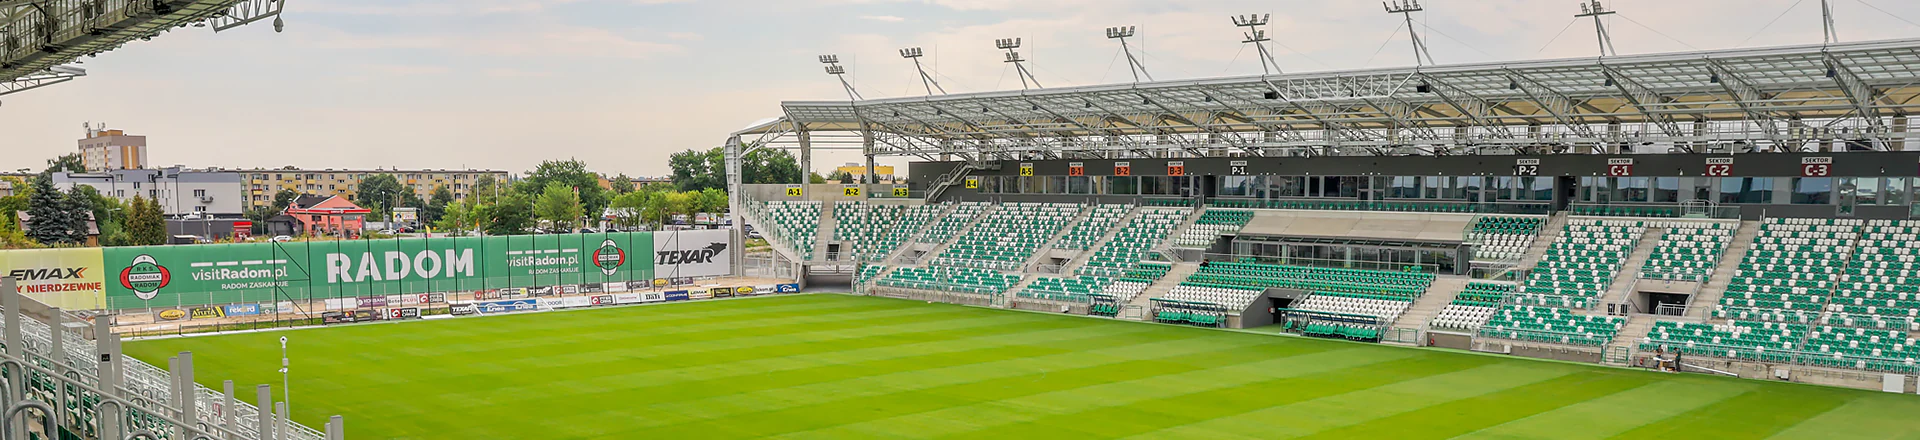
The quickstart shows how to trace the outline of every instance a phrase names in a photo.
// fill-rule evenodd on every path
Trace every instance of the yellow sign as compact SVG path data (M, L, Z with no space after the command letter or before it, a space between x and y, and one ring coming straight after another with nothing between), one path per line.
M979 177L967 177L965 180L965 188L970 189L979 189Z
M72 310L105 309L104 282L106 278L101 248L72 248L65 249L10 250L0 253L0 276L11 276L15 278L17 291L49 306Z
M848 185L843 187L843 195L849 197L858 197L862 195L861 187L857 185Z
M664 278L655 278L652 283L656 287L660 287L665 286L669 284L669 280Z
M905 185L895 185L893 188L893 195L896 197L903 197L901 198L909 197L910 191L909 187Z
M160 320L170 321L183 319L187 317L187 312L177 309L168 309L162 311L157 314Z
M1029 177L1034 176L1034 168L1032 163L1020 163L1019 170L1019 175Z
M786 188L786 195L789 197L800 197L804 195L804 190L802 185L788 185Z

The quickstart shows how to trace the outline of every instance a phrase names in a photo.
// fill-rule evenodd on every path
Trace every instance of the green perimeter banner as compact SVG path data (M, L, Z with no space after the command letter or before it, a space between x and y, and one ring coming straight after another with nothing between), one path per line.
M649 281L655 278L655 244L653 233L569 234L379 240L357 240L104 248L106 309L119 309L255 302L302 301L334 298L616 282Z

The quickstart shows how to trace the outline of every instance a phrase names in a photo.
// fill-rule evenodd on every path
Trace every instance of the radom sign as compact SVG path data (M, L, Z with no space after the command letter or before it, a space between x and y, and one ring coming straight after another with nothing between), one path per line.
M658 277L718 276L730 273L729 232L722 230L546 235L128 247L0 252L0 265L21 280L21 290L48 304L71 309L113 309L279 301L547 286L578 285L652 280ZM675 261L657 263L656 255Z

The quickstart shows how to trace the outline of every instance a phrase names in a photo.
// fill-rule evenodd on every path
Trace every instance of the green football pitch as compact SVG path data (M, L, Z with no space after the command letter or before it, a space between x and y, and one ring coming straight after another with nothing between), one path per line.
M243 386L279 382L277 337L291 337L293 407L297 419L318 428L330 414L344 414L350 438L557 439L584 438L1208 438L1592 438L1679 439L1742 438L1872 439L1920 438L1920 396L1630 370L1445 351L1307 339L841 295L788 296L129 342L126 352L160 366L169 354L191 350L202 381L233 379Z

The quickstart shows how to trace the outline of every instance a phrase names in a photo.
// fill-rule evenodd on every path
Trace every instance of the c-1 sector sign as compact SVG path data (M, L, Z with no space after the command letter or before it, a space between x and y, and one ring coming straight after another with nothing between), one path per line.
M23 278L21 290L46 291L30 294L51 305L77 309L108 309L299 300L545 286L647 281L660 277L724 276L731 273L729 232L721 230L368 240L127 247L61 250L60 256L40 251L0 251L0 262L7 271L33 275L33 285Z

